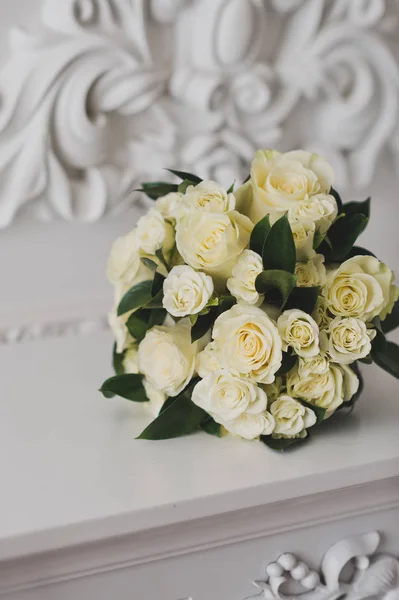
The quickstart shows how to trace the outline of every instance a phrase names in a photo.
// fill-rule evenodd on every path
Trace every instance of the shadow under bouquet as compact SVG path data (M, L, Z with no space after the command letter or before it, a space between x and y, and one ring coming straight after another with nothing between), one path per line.
M115 290L115 305L108 319L116 340L113 358L116 375L105 381L100 391L107 397L118 395L131 401L148 403L155 418L139 436L143 439L164 439L184 435L198 429L214 435L231 435L259 441L278 451L306 438L310 430L342 408L353 408L363 388L359 364L373 362L399 379L399 347L384 336L399 324L399 291L390 268L366 249L354 244L369 221L370 201L343 203L333 185L334 173L328 162L319 155L300 150L282 153L271 149L256 152L247 181L236 190L223 188L213 181L205 181L190 173L172 171L181 183L156 182L143 184L142 190L154 203L132 231L113 243L106 273Z

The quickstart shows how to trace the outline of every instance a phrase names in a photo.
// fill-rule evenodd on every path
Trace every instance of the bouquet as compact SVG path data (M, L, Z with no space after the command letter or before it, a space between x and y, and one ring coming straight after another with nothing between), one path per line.
M392 270L366 249L354 244L369 221L370 201L343 203L335 187L332 166L321 156L301 150L282 153L271 149L255 153L248 179L235 191L234 184L227 190L212 181L204 181L194 174L172 170L181 183L158 182L144 183L141 190L154 202L132 231L112 244L106 275L115 288L115 305L108 319L116 340L113 359L116 375L105 381L100 391L107 397L118 395L131 401L147 403L155 417L139 437L143 439L164 439L184 435L198 429L217 436L231 435L250 440L259 440L277 451L306 438L311 430L343 408L353 408L363 388L359 365L373 362L399 379L399 347L384 336L399 324L399 292Z

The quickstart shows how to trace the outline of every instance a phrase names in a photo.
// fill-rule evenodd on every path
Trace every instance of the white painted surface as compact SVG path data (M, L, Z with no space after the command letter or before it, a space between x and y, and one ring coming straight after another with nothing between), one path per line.
M106 400L96 391L109 372L110 337L104 333L85 338L45 341L0 349L2 372L2 402L0 406L0 446L1 466L0 557L6 557L145 529L376 480L399 475L399 446L397 439L399 424L398 383L372 367L367 370L367 390L352 417L326 423L325 430L310 443L297 451L284 455L274 453L260 444L230 439L217 440L200 432L187 438L159 442L141 441L133 439L150 420L145 410L121 399Z

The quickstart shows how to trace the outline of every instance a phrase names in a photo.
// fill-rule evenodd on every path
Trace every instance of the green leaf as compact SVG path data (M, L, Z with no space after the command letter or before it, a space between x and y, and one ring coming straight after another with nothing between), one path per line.
M387 315L385 319L381 323L381 327L384 333L388 333L395 329L399 326L399 300L396 301L390 314Z
M371 199L369 196L365 201L361 202L355 202L345 203L342 208L342 210L346 215L361 214L369 218L370 216L370 203Z
M158 266L157 263L150 259L146 257L141 257L141 259L140 259L143 264L152 271L155 272Z
M386 347L384 351L376 352L373 355L373 359L376 364L396 378L399 379L399 346L392 342L387 342Z
M375 257L375 255L370 251L364 248L357 246L353 246L349 253L347 254L345 258L346 260L355 256L371 256Z
M276 376L280 376L284 375L290 371L294 366L295 365L298 358L297 355L287 352L283 352L282 355L282 364L278 371L277 370Z
M340 195L332 186L329 193L336 199L338 209L338 213L341 213L342 211L343 203Z
M282 270L290 273L294 273L296 260L296 250L292 232L288 219L287 213L274 223L269 232L263 246L263 254L262 254L264 270Z
M292 291L288 299L286 304L285 309L289 309L296 308L301 310L311 315L315 309L320 289L318 285L313 287L295 287Z
M316 250L324 240L326 237L327 233L325 233L321 234L319 230L315 232L314 236L313 245L313 249Z
M243 184L247 183L251 178L251 177L250 173L245 179L243 182Z
M368 365L372 364L373 361L370 354L365 357L358 359L362 364L366 364Z
M156 325L162 325L166 316L166 310L162 308L153 310L144 308L136 311L131 315L127 321L126 325L132 337L138 341L142 340L149 329Z
M171 404L156 417L140 435L138 439L149 439L153 440L173 438L188 434L198 428L208 415L204 410L194 404L191 400L192 391L199 379L195 379L179 394Z
M196 185L202 182L203 180L199 177L193 174L183 171L171 169L165 169L168 171L183 180L187 180L191 182L192 184Z
M324 421L327 410L326 408L321 408L323 407L316 406L305 401L301 398L299 398L299 400L302 404L310 409L315 413L316 417L316 424L318 424Z
M227 193L233 193L235 184L235 180L234 180L230 187L227 189Z
M212 417L209 417L203 421L200 426L202 430L211 435L215 436L220 437L220 435L221 425L217 423L216 422Z
M344 260L351 250L356 240L365 228L368 222L368 218L361 214L354 214L352 215L344 215L333 223L328 232L328 237L332 250L323 241L319 248L319 252L323 253L329 262L336 262Z
M217 306L211 306L209 310L204 314L199 314L197 319L193 325L191 331L191 341L194 342L204 336L213 325L218 316L227 310L229 310L236 302L235 298L229 295L220 298Z
M270 448L277 451L283 451L290 447L304 442L308 439L307 437L303 438L275 438L271 436L261 436L260 438L263 443Z
M124 373L123 361L124 357L124 352L118 354L116 350L117 346L115 342L113 348L112 362L114 370L117 375L120 375Z
M133 191L138 191L143 192L149 197L154 200L167 194L171 192L175 192L178 190L178 186L176 184L172 184L167 182L148 182L142 184L142 189L137 189Z
M277 290L281 299L280 305L284 306L292 291L295 288L297 279L295 275L282 270L265 270L257 276L255 283L256 290L260 293L267 293L274 290Z
M151 293L154 298L162 289L163 291L163 284L166 278L158 271L156 271L154 275L154 278L152 284Z
M140 402L144 402L148 401L142 382L143 376L140 374L123 374L111 377L104 382L100 390L106 398L111 398L116 395L132 401Z
M162 303L163 297L163 289L162 289L145 304L145 308L154 309L159 309L163 308L163 301Z
M178 397L179 396L174 396L176 397L167 397L161 408L159 412L159 414L163 412L173 404L174 402Z
M145 280L137 284L128 290L124 295L119 303L117 311L117 315L120 316L132 310L143 307L146 303L150 301L152 297L151 291L153 282L149 280Z
M386 349L387 341L384 333L382 329L380 318L377 316L371 321L376 331L376 335L372 343L372 347L371 356L373 357L376 352L384 352Z
M185 194L187 190L188 187L193 185L193 182L189 180L185 179L182 183L179 184L178 188L178 192Z
M170 271L169 266L164 256L162 249L161 248L157 250L156 250L155 254L165 268L168 273Z
M260 220L255 226L252 231L250 238L250 249L258 254L262 257L263 253L263 247L267 237L271 229L270 218L268 214Z

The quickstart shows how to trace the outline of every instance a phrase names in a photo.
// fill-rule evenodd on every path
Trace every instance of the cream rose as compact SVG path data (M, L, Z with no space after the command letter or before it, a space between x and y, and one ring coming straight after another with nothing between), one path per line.
M195 186L189 186L175 212L175 216L179 217L186 212L192 209L212 213L227 213L234 210L236 203L234 193L227 193L226 190L214 181L203 181Z
M172 315L178 317L199 313L207 304L213 293L214 286L212 278L204 273L196 271L191 267L186 265L173 267L164 282L163 287L164 294L163 299L163 307Z
M240 302L252 305L258 304L264 298L256 291L255 284L256 277L263 271L263 265L261 257L256 253L250 250L244 250L238 259L232 270L232 277L227 280L227 287L232 295Z
M176 325L172 327L158 326L151 328L146 334L139 346L138 354L140 371L157 390L163 392L169 396L175 396L183 390L190 380L194 372L197 347L197 343L191 344L191 326L183 320Z
M384 314L391 302L391 293L393 275L388 266L371 256L356 256L344 262L338 269L330 273L322 291L327 303L328 309L336 316L359 318L364 321L369 321L379 314Z
M170 224L166 222L162 214L155 208L151 208L146 215L143 216L138 220L136 230L138 243L141 250L148 254L153 255L162 247L165 255L170 250L173 243L173 228Z
M322 296L318 296L317 303L316 301L316 306L312 314L313 318L319 327L320 331L322 329L328 328L329 324L333 317L329 312L327 303L326 299Z
M304 151L294 151L283 154L271 150L257 151L251 167L251 179L253 191L253 197L249 215L252 221L256 223L266 214L270 214L272 222L299 202L308 200L313 194L328 193L333 182L334 176L332 168L326 160L316 154Z
M313 221L307 220L300 221L296 221L290 224L296 249L296 253L297 261L302 262L311 259L315 256L315 252L313 248L313 244L315 231L315 225Z
M307 287L320 286L324 284L326 279L326 269L324 265L324 256L320 254L315 254L315 256L305 262L297 262L295 268L295 274L297 277L297 285L300 287Z
M290 222L309 220L315 223L315 227L321 234L325 234L337 216L338 210L337 204L335 199L332 195L326 194L316 194L306 199L295 204L289 210L288 215Z
M217 359L224 368L235 370L241 375L248 376L253 380L262 383L272 383L281 364L282 358L282 343L275 323L259 308L237 304L216 319L213 330L214 348L217 354Z
M170 218L179 206L182 198L183 194L179 192L171 192L163 196L158 198L155 202L155 207L165 218Z
M376 334L375 329L368 329L364 321L351 317L336 317L331 321L327 330L322 332L320 340L323 348L327 351L332 361L341 364L348 364L352 363L356 360L366 357L371 351L371 342L374 338Z
M287 438L300 436L305 434L305 430L315 424L317 419L315 414L310 408L303 406L300 402L288 395L282 395L271 404L270 411L275 420L274 434Z
M325 373L314 373L310 372L308 375L300 374L297 366L287 374L287 390L289 394L295 397L301 398L310 403L323 408L327 410L326 416L330 416L344 401L348 401L357 390L359 384L358 379L352 370L338 365L330 364L330 368ZM352 392L351 396L347 395Z
M312 357L319 353L319 330L317 325L313 318L308 314L298 309L291 309L283 312L278 319L277 324L278 330L283 343L282 346L283 350L287 350L290 346L299 356L306 357Z
M209 342L202 351L197 354L196 363L196 371L201 378L205 378L205 377L213 372L220 370L222 368L218 359L217 354L214 347L214 342Z
M248 243L253 226L248 218L234 211L227 214L215 214L194 209L178 220L176 226L176 242L178 250L186 263L196 269L205 271L216 279L224 283L230 275L239 255Z
M329 370L330 366L330 362L327 353L323 351L318 352L320 353L310 358L305 358L299 357L298 364L298 373L300 377L307 377L311 374L325 374Z
M261 388L246 378L242 378L235 373L223 369L210 374L199 382L193 390L192 401L206 411L218 423L224 426L229 432L249 439L253 439L273 429L274 422L266 411L267 405L267 396Z
M262 385L260 386L265 390L269 402L272 402L278 398L281 394L284 386L283 385L283 379L281 376L277 376L274 381L274 382L270 384Z
M118 238L112 245L106 269L106 275L111 284L118 284L120 283L128 285L135 277L140 267L140 259L139 246L136 231L134 230L126 235Z

